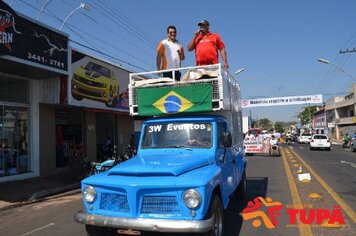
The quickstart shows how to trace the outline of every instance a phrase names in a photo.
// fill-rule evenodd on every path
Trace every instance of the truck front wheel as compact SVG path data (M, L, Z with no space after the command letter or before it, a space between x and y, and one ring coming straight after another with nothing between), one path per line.
M207 236L221 236L223 235L224 221L224 212L222 204L220 198L216 195L215 195L212 200L208 213L207 217L208 219L211 218L213 219L213 227L210 231L205 234Z

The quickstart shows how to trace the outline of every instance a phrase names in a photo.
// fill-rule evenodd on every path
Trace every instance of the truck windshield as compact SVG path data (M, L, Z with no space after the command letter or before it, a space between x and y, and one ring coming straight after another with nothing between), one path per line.
M212 124L208 123L166 123L164 124L151 124L144 127L144 133L141 145L141 149L156 148L210 148L212 145Z

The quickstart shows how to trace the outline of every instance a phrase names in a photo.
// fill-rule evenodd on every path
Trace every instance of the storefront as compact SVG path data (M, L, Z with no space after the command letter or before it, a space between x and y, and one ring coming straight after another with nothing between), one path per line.
M89 160L99 160L107 143L111 143L111 147L115 146L118 153L124 152L134 133L134 118L129 116L128 89L129 71L111 63L104 61L69 48L68 43L68 36L48 27L16 13L5 3L0 1L0 32L0 182L50 175L59 172L67 171L71 157L80 155Z
M82 141L85 151L85 157L90 160L101 161L111 156L114 146L118 154L123 153L130 142L131 137L134 133L134 118L129 115L128 87L129 79L129 71L122 68L109 62L98 59L92 56L87 55L77 50L72 49L71 54L71 68L66 91L68 103L70 109L81 109L83 117L82 122Z
M47 117L42 117L42 106L49 100L58 104L59 98L53 91L59 86L59 76L68 74L68 37L57 31L16 13L4 2L0 1L0 50L0 182L28 178L41 175L44 169L48 168L42 164L48 155L42 155L41 146L41 132L46 124Z

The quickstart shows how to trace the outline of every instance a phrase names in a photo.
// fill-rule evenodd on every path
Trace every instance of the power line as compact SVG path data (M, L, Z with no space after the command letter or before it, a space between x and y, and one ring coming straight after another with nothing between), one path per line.
M118 61L133 67L139 69L143 71L147 71L146 70L140 67L125 61L118 58L112 56L108 54L102 52L93 48L91 48L83 44L73 40L69 39L70 41L79 45L83 47L94 51L98 53L108 57L109 58L114 59Z
M146 71L146 70L142 68L124 60L120 59L108 54L102 52L93 45L87 40L75 31L69 27L68 27L70 31L77 35L80 38L87 43L91 45L91 47L88 46L71 39L68 40L87 49L89 49L97 53L105 56L111 59L113 59L122 63L130 66L137 69L141 70ZM46 13L47 12L51 13L48 15L50 16L57 20L57 21L62 22L62 20L58 18L55 14L50 11L51 10L46 9ZM23 0L18 0L30 7L36 10L40 10L38 8L28 3ZM36 2L40 4L41 3L37 0L35 0Z
M143 53L152 58L154 58L154 55L149 53L145 50L140 47L136 46L139 44L134 44L132 41L125 38L120 34L119 34L111 29L106 25L99 22L87 14L83 12L80 13L82 14L92 21L97 24L102 28L106 29L108 32L112 33L123 40L127 43L138 49L141 53ZM107 17L107 14L105 14L105 11L99 10L97 9L100 13L106 17ZM65 3L73 8L75 8L65 0L61 0Z
M340 50L339 53L342 54L347 53L351 53L356 52L356 48L352 48L354 49L347 49L343 51L344 50Z
M147 40L151 41L152 45L155 47L157 40L156 40L149 34L139 26L133 22L123 14L116 8L111 4L108 2L107 2L104 0L103 3L106 4L107 4L107 8L113 12L114 14L115 15L120 18L135 30L138 35L145 35Z
M152 49L155 50L155 44L149 41L139 33L135 32L131 27L124 23L122 19L115 17L117 16L114 11L110 8L106 9L103 5L96 2L97 1L92 1L94 5L93 8L95 7L102 15L110 20L115 23L119 25L131 35L138 40L143 43L147 45Z

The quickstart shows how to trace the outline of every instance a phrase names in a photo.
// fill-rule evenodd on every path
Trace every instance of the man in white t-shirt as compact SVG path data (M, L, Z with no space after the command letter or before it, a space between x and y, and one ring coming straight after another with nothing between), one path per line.
M168 37L160 42L157 48L157 56L156 58L157 70L175 69L181 67L181 61L185 59L184 50L182 46L176 38L177 32L176 27L172 25L167 27L167 31ZM168 77L173 78L173 72L164 72L162 77ZM179 71L175 71L175 80L180 81L181 74Z
M277 146L278 145L278 141L274 135L272 135L270 141L269 142L270 146Z

